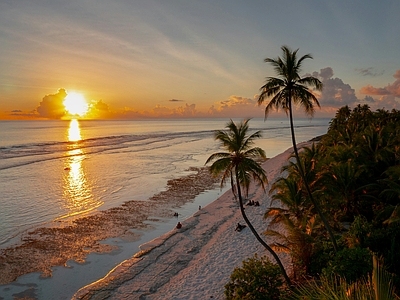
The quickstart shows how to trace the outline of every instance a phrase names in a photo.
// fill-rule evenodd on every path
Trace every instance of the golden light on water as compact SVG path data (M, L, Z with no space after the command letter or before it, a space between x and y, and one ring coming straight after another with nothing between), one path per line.
M81 140L81 135L79 123L77 119L72 119L70 122L68 132L68 140L71 142L73 142Z
M64 181L63 188L64 208L68 211L65 215L59 218L69 217L87 212L93 210L101 205L103 203L94 199L87 175L83 164L86 158L86 156L82 148L80 148L78 143L69 144L70 148L66 153L66 161L64 167ZM71 142L76 142L81 140L81 134L78 120L74 119L70 121L68 132L68 140Z

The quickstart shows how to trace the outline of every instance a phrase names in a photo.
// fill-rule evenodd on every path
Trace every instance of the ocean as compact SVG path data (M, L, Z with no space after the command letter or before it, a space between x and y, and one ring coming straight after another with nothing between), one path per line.
M42 121L0 121L0 249L12 246L18 242L27 230L46 225L56 220L65 220L82 216L95 211L117 207L130 200L145 201L165 189L168 180L182 177L188 174L189 167L202 167L209 155L219 150L219 145L213 138L213 131L224 128L229 119L186 119L179 120L103 121L94 120ZM291 139L288 119L252 119L249 124L251 131L261 130L263 137L257 141L256 145L264 149L268 157L272 157L291 147ZM326 133L330 119L295 119L295 127L297 142L305 141ZM103 266L101 274L85 277L86 282L80 282L72 287L62 288L73 289L89 283L94 279L104 276L111 267ZM220 191L218 189L200 194L205 205L215 199ZM189 216L195 212L195 206L187 206L179 212L185 216ZM167 229L160 229L152 234L158 234ZM130 248L131 255L138 251ZM58 280L54 274L52 284ZM45 299L45 292L38 292ZM80 272L86 272L83 265ZM123 259L115 256L115 260Z

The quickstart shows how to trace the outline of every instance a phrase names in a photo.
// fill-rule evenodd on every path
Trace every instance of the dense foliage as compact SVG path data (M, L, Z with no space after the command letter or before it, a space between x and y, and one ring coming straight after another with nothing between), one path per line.
M271 221L266 234L278 237L278 242L273 245L276 250L285 251L291 254L293 262L294 279L301 280L306 277L334 273L338 274L350 283L358 280L369 273L372 268L371 253L383 258L389 272L400 275L400 198L400 112L396 110L389 111L379 110L372 112L367 105L359 105L352 110L347 106L340 108L330 123L327 134L322 137L319 142L300 150L301 169L296 160L292 160L285 168L288 176L277 181L271 190L274 205L264 214ZM306 191L304 180L309 185L313 196L318 202L334 233L339 249L336 253L318 214ZM275 224L284 224L285 232L275 231ZM300 174L300 169L305 170L305 177ZM274 204L279 201L279 205Z
M282 290L281 289L283 282L283 278L279 267L271 262L265 257L259 258L255 254L255 256L244 261L242 267L236 267L230 277L230 281L225 286L225 294L228 300L238 300L240 299L255 300L261 299L266 300L276 300L280 299Z
M349 283L341 277L335 274L321 276L320 280L312 280L302 283L291 292L286 299L291 300L295 300L299 299L306 300L322 299L327 300L399 300L400 298L394 293L393 275L386 271L382 262L374 256L372 271L370 275L351 283Z

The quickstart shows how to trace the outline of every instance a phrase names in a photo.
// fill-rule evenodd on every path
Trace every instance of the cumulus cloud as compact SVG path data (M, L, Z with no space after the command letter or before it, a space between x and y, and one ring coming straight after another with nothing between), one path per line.
M332 67L327 67L319 71L321 72L315 72L311 75L320 79L323 84L323 89L319 99L321 106L336 107L340 107L346 105L353 106L358 100L355 94L355 90L348 84L344 83L341 78L333 78L334 73Z
M87 114L84 116L88 118L101 119L113 118L113 113L110 109L109 105L107 104L102 100L92 100L89 105Z
M63 104L64 99L67 95L65 89L60 88L56 94L50 94L45 96L40 103L36 110L39 116L41 117L53 119L58 119L64 116L65 114L65 108Z
M372 95L390 95L390 92L385 88L376 88L371 85L367 85L367 86L361 88L360 92L363 94Z
M400 105L395 98L400 96L400 70L397 70L393 77L397 80L385 87L375 87L371 85L368 85L361 88L360 93L366 95L365 98L361 99L357 98L355 91L350 85L344 82L341 78L334 77L334 73L332 67L327 67L317 72L312 73L313 76L319 78L322 82L324 86L319 99L322 109L328 112L335 110L345 105L350 107L354 107L359 104L368 104L373 111L380 108L387 109L399 109ZM380 74L371 68L364 69L357 69L364 75L375 76ZM373 96L380 96L378 98Z
M371 85L366 86L361 88L360 92L368 96L365 97L373 98L370 96L381 96L377 99L376 99L374 104L379 108L392 109L399 109L400 103L395 99L400 97L400 70L397 70L393 76L396 80L394 82L384 87L375 87Z
M393 76L396 80L391 84L389 84L385 87L376 88L371 85L368 85L362 88L360 92L364 94L371 95L378 95L383 96L390 95L394 97L399 97L400 99L400 70L397 70L395 74Z

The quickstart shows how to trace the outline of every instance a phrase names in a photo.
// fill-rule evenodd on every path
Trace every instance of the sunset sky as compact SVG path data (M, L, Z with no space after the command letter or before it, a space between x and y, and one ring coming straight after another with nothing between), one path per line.
M63 118L65 113L61 102L70 93L80 94L87 100L91 118L113 118L124 119L154 117L263 117L263 107L256 106L256 97L267 76L275 76L273 69L263 61L266 57L275 58L281 54L281 45L287 45L293 49L299 48L299 57L310 52L315 59L304 61L302 72L319 76L325 87L319 98L321 106L315 117L333 116L337 108L347 104L352 107L359 103L368 104L373 108L400 109L400 0L388 0L328 0L259 0L238 1L234 0L63 0L1 0L0 5L0 119L37 118Z

